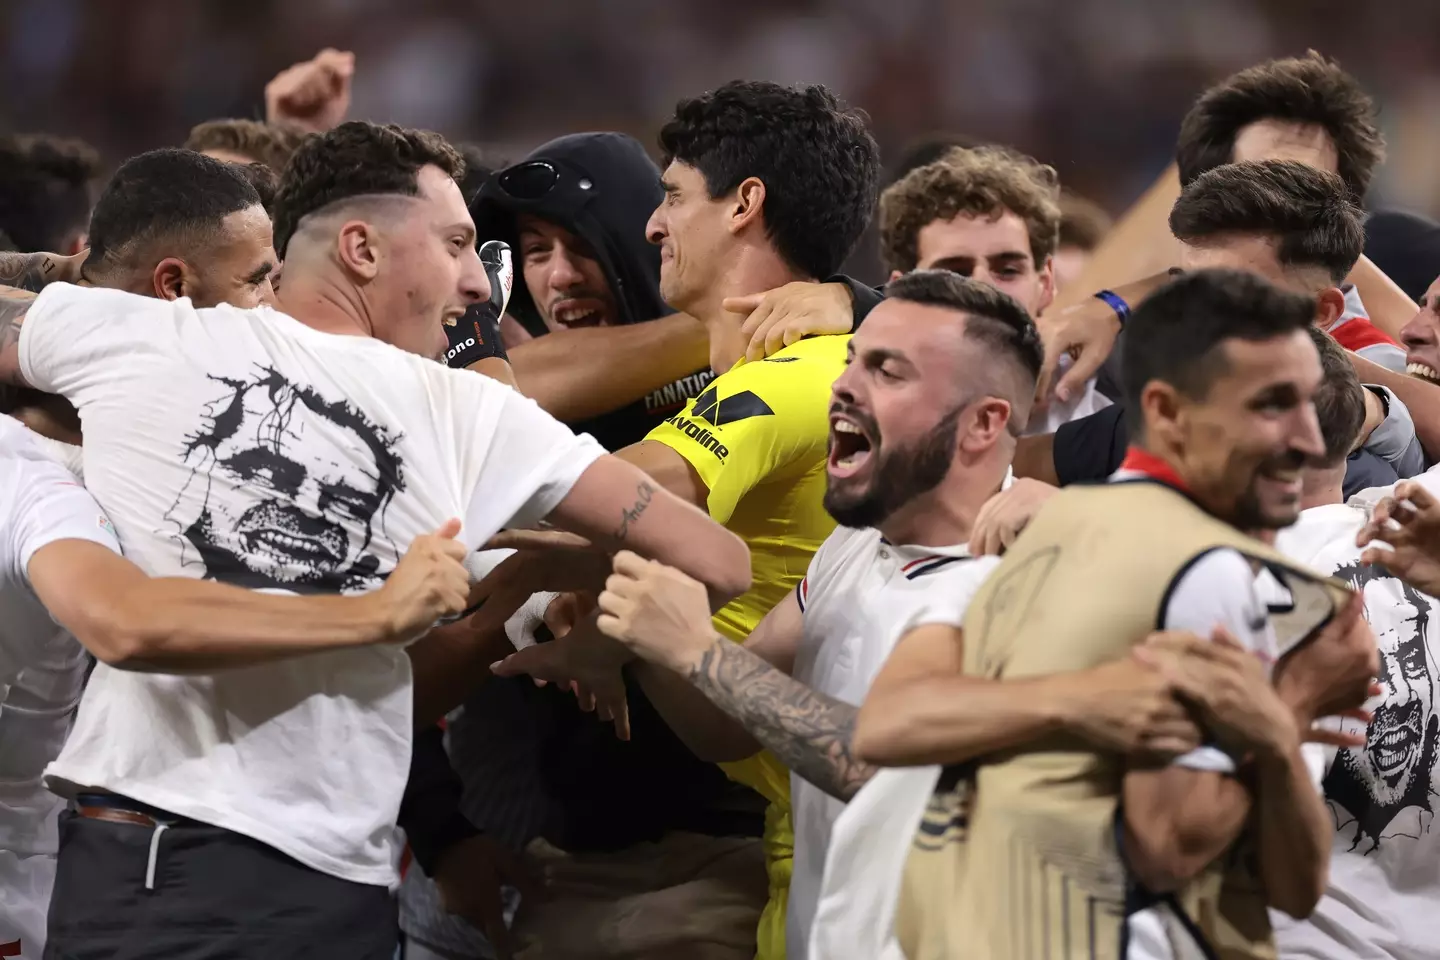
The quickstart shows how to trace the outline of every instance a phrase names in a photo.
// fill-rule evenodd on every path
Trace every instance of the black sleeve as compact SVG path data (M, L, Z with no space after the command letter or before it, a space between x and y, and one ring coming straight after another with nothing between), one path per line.
M843 275L837 275L827 278L824 282L845 284L851 291L853 303L853 318L852 333L860 327L864 319L872 309L885 299L882 291Z
M416 732L408 781L402 799L398 821L405 832L414 858L426 875L431 875L445 850L457 843L481 832L460 811L459 806L463 790L461 781L451 765L444 743L444 733L437 725Z
M1061 486L1079 482L1098 482L1106 479L1118 468L1123 460L1128 443L1128 434L1123 405L1115 404L1096 413L1062 425L1054 435L1053 454L1055 470Z

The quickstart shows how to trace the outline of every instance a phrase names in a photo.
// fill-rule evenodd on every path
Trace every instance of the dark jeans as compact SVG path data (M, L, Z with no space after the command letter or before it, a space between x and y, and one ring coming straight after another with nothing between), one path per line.
M387 888L347 881L317 872L257 841L223 829L183 820L160 832L154 850L153 889L146 888L155 828L89 819L70 813L62 814L57 877L49 915L45 960L346 960L393 960L398 940L397 906Z

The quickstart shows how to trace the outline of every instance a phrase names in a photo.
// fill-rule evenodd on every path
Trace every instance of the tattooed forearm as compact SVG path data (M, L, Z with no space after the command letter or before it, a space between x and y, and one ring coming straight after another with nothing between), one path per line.
M62 278L63 266L60 258L48 253L20 253L6 252L0 254L0 285L16 288L34 293L39 291L47 284Z
M789 769L832 796L848 801L873 775L875 768L859 761L853 754L853 734L858 708L827 696L790 677L744 647L718 637L688 679L716 705L741 723L761 744L773 752Z
M621 521L615 533L615 539L623 541L627 538L631 524L639 519L647 509L655 495L655 488L649 481L642 481L636 488L636 499L631 506L623 509Z
M35 299L35 295L24 291L0 287L0 382L18 387L27 386L20 370L19 353L19 342L21 327L26 313Z

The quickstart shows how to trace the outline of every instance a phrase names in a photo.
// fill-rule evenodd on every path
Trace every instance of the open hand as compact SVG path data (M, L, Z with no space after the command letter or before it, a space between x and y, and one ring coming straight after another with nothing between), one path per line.
M1121 324L1113 309L1101 300L1090 298L1058 313L1042 315L1036 322L1044 347L1044 360L1037 384L1036 410L1042 412L1048 408L1051 395L1064 402L1080 394L1087 382L1096 374L1112 352L1121 329ZM1062 354L1070 354L1075 363L1052 386Z
M1060 490L1042 481L1026 478L1016 478L1009 488L992 496L981 509L972 528L969 547L972 554L978 556L1002 554L1014 541L1029 522L1046 502Z
M1368 623L1363 617L1364 603L1362 594L1351 595L1347 603L1317 635L1288 654L1275 666L1274 683L1282 698L1306 725L1319 718L1343 714L1360 709L1369 697L1372 684L1379 670L1379 656L1376 640Z
M618 737L629 740L630 728L622 667L634 657L626 648L600 633L591 617L563 637L525 648L492 665L491 670L498 676L529 675L537 686L555 683L573 692L582 710L596 713L600 719L614 722Z
M1391 548L1370 547L1361 555L1362 562L1380 566L1421 592L1431 595L1440 595L1440 502L1421 484L1412 480L1398 483L1393 494L1375 505L1371 518L1357 537L1357 546L1363 546L1377 540Z
M742 334L749 340L745 358L751 361L761 360L809 336L848 333L853 329L853 298L846 284L795 281L761 294L726 298L721 305L727 312L749 314L742 326Z
M383 585L371 595L380 604L388 641L405 643L418 638L442 619L457 616L466 609L469 591L469 575L463 563L468 551L463 544L454 539L461 529L461 521L452 518L434 532L416 537Z

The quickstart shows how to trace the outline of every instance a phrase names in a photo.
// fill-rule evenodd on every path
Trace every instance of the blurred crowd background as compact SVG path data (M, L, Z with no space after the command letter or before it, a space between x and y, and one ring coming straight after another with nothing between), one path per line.
M497 159L515 158L555 135L585 129L626 130L648 144L677 99L740 76L788 82L819 81L871 113L884 155L892 162L908 142L942 130L1008 143L1058 167L1065 185L1119 213L1168 161L1181 115L1202 87L1261 59L1316 48L1340 60L1380 101L1392 154L1370 199L1440 215L1440 125L1425 122L1440 112L1440 5L1431 0L835 0L523 0L0 0L0 131L44 130L82 137L99 148L110 166L143 149L182 142L192 124L218 116L263 116L263 85L280 70L329 45L358 54L352 116L423 126L492 148Z

